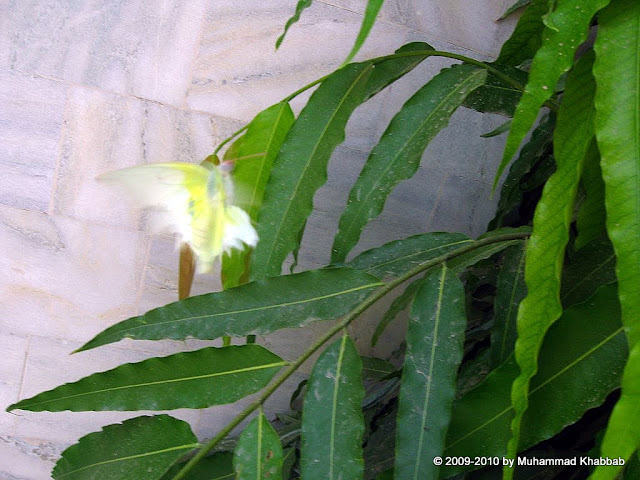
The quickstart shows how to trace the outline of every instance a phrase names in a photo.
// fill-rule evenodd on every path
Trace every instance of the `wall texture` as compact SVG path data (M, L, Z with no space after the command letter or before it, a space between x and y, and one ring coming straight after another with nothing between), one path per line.
M215 145L261 110L305 84L335 69L348 53L361 22L365 0L317 0L292 29L279 52L273 46L295 4L294 0L175 0L153 1L131 0L0 0L0 315L0 407L96 371L159 354L200 347L204 342L124 342L75 355L68 354L101 330L118 321L176 299L177 256L173 239L148 234L145 215L95 181L96 175L116 168L163 161L200 161ZM479 138L502 120L462 109L428 149L418 174L395 190L382 215L369 226L357 251L406 235L435 230L461 231L474 235L482 233L496 206L488 194L503 140ZM408 41L424 40L435 47L485 60L496 56L501 43L513 28L513 20L494 22L511 1L439 0L387 0L372 34L358 58L387 54ZM301 269L326 264L333 235L350 186L390 118L423 82L451 62L433 58L356 111L347 128L347 139L332 156L328 184L318 192L301 253ZM46 479L61 450L85 434L139 413L32 413L0 413L0 479L7 480ZM172 413L190 422L201 439L211 435L240 408L237 404L202 411L186 410ZM287 331L258 340L289 360L307 345ZM220 288L213 276L198 276L195 294ZM270 412L285 407L288 392L283 391L268 405ZM387 353L402 332L391 332L390 337L375 353ZM308 341L327 327L325 323L308 329ZM293 102L298 112L307 96ZM365 352L368 338L363 334L360 344Z

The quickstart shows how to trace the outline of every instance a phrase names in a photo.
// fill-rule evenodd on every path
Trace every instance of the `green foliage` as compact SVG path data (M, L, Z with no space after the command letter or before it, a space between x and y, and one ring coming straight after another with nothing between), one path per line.
M355 56L363 45L371 30L374 24L379 11L383 4L384 0L368 0L361 27L352 49L343 63L344 66L349 63Z
M193 258L187 250L181 252L180 300L110 326L78 350L87 350L125 339L150 340L198 338L204 340L267 334L283 328L301 328L314 322L336 320L300 357L289 363L260 345L212 347L122 365L20 401L8 410L153 410L208 407L258 395L208 443L201 445L185 423L165 415L135 418L88 435L65 451L52 473L54 478L148 479L299 478L444 478L478 468L471 465L434 465L433 457L548 457L562 453L631 459L623 475L634 479L640 436L640 123L640 3L634 0L522 0L504 14L526 8L493 64L434 49L426 43L413 42L386 56L343 67L315 81L257 115L251 123L220 144L207 160L217 164L220 149L231 142L222 159L236 163L235 178L242 185L237 200L257 223L260 240L253 252L236 252L222 259L223 291L187 298L193 275ZM456 232L426 232L382 245L347 260L367 224L379 214L395 185L415 174L425 150L459 106L514 118L486 136L510 131L497 180L536 121L540 118L502 185L496 215L485 234L475 240ZM328 159L345 135L345 125L355 109L433 55L462 61L427 80L396 114L371 153L343 209L328 268L281 276L282 263L291 252L296 257L316 191L325 183ZM399 312L410 309L407 336L389 359L365 357L358 330L347 332L359 316L393 291L397 296L379 320L371 343L376 344ZM260 407L308 360L328 344L292 397L291 409L270 423ZM358 52L372 27L382 1L370 0L348 61ZM288 104L295 96L319 84L296 120ZM592 478L613 480L620 472L618 467L597 467ZM503 466L493 465L474 478L497 478ZM285 33L312 1L300 0ZM237 438L225 438L259 410ZM596 42L583 44L590 27ZM512 478L514 469L506 468L504 478Z

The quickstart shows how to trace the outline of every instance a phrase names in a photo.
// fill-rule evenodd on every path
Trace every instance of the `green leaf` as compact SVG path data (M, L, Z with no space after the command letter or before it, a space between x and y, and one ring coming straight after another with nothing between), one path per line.
M507 9L499 19L500 20L502 20L509 16L517 10L521 8L530 4L532 0L519 0L512 5L512 6Z
M212 455L200 460L184 478L186 480L231 480L235 479L235 474L232 463L233 455L231 452L217 452ZM183 462L172 467L161 480L172 480L177 473L185 466Z
M528 291L527 297L521 302L518 313L518 341L515 348L515 357L521 371L512 388L512 402L516 413L512 421L512 438L509 443L508 458L516 458L522 416L527 408L530 381L537 371L538 354L547 329L561 316L562 308L560 300L560 282L563 258L574 207L575 196L588 146L593 136L593 122L594 112L593 99L595 84L591 71L594 57L591 51L585 55L570 72L554 135L554 152L558 168L545 185L534 215L533 230L526 253L525 278ZM513 469L505 468L504 474L507 480L513 475Z
M283 451L278 435L261 411L244 429L238 440L234 453L234 458L233 462L237 480L282 480Z
M498 278L494 307L494 324L491 336L491 364L492 368L499 366L511 355L517 335L516 328L516 320L519 304L526 294L526 287L524 283L524 266L526 242L522 241L519 245L514 245L506 250Z
M371 345L375 346L379 340L380 337L389 324L396 318L398 314L406 309L412 300L422 282L425 277L420 277L420 278L411 282L399 296L394 299L376 327L372 336Z
M141 316L125 320L103 331L78 350L86 350L127 338L153 340L166 339L183 340L187 338L214 339L224 336L262 335L284 328L300 327L318 321L334 319L349 312L381 284L378 279L364 272L346 267L323 269L261 280L224 291L196 296L152 310Z
M627 0L617 0L600 15L598 35L594 48L598 57L593 69L597 84L596 99L596 135L601 157L602 174L605 185L605 202L607 214L607 231L617 257L616 272L619 284L619 295L622 312L622 320L631 350L622 381L622 394L611 415L603 441L601 451L602 456L618 456L626 459L640 447L640 431L637 427L640 423L640 390L638 380L640 374L640 116L640 2ZM591 478L597 479L614 478L619 467L597 467Z
M76 382L66 384L11 405L7 410L20 409L34 411L166 410L182 408L203 408L215 405L232 403L263 388L286 362L263 347L256 345L245 345L220 348L206 348L195 351L179 353L164 357L151 358L141 362L125 364L108 371L93 374Z
M363 368L363 379L379 381L396 372L396 368L392 364L385 360L374 357L361 357Z
M537 117L540 108L553 94L558 80L562 74L570 69L577 47L586 40L589 27L592 18L597 12L608 4L609 0L560 0L555 10L547 15L559 29L544 28L543 43L533 59L528 82L521 100L514 115L510 132L506 144L502 160L494 180L494 189L497 184L502 172L518 149L522 141Z
M481 135L482 138L490 138L501 135L501 134L509 131L511 123L511 120L507 120L507 121L500 125L498 127L491 131L485 134Z
M313 0L299 0L296 6L294 15L287 20L284 30L280 37L276 41L275 48L278 49L283 41L290 27L299 20L301 13L307 8L311 6Z
M407 344L400 391L397 417L395 474L396 478L409 479L419 479L438 478L439 466L434 465L433 458L441 454L444 447L456 385L456 376L463 352L464 335L466 324L464 287L455 275L443 265L439 272L435 272L427 277L417 293L412 305L406 340Z
M353 47L352 49L343 63L343 66L349 63L353 59L360 49L368 36L374 24L379 11L384 1L385 0L368 0L363 19L362 24Z
M581 181L587 197L580 207L576 220L576 226L578 231L578 235L573 246L577 251L593 240L603 235L605 231L606 216L604 204L604 184L602 178L602 173L600 167L600 158L596 143L593 140L586 157Z
M268 108L257 115L248 126L246 133L233 143L225 155L225 160L234 162L233 180L236 185L237 204L246 210L252 221L256 222L267 182L273 163L286 135L294 121L294 115L288 103L282 102ZM246 249L242 250L233 249L231 254L224 254L222 260L222 269L223 287L227 289L240 284L247 264L250 250Z
M53 479L77 480L94 479L143 480L158 479L181 457L198 446L197 440L188 423L166 415L135 417L122 423L105 426L102 431L89 434L79 439L77 443L64 450L52 473Z
M532 59L542 44L542 34L544 27L541 17L549 11L549 0L533 0L519 19L515 29L511 36L503 45L496 63L517 66L528 60Z
M588 410L601 404L611 391L619 387L627 352L626 342L620 320L620 309L615 285L601 287L587 302L569 307L550 329L540 352L539 371L532 380L529 396L530 405L523 418L520 447L521 451L555 435L565 427L576 422ZM518 374L518 367L513 358L491 373L483 382L454 403L452 419L443 456L504 456L510 432L510 420L514 413L510 403L511 384ZM472 467L443 467L443 476L449 476Z
M319 358L312 370L304 403L302 428L301 465L301 476L307 480L320 479L324 480L353 479L363 478L364 469L362 447L362 441L365 428L361 405L364 398L364 389L362 383L362 362L352 341L346 333L341 338L327 348Z
M501 189L499 202L495 217L489 224L489 230L503 226L504 218L522 203L523 194L527 191L522 186L523 182L540 159L551 146L555 124L555 115L551 114L543 117L539 124L533 131L530 139L522 148L518 157L511 166L507 177L505 180Z
M374 67L370 62L349 65L331 74L313 94L290 130L275 161L266 189L257 229L260 239L251 257L250 271L252 279L281 274L281 266L288 253L298 249L300 234L312 209L313 197L317 189L325 183L327 178L327 163L335 147L344 140L346 122L353 111L364 99L366 85Z
M462 104L466 107L480 112L489 113L494 113L510 117L514 114L517 105L522 95L522 90L518 89L511 85L507 84L502 80L489 72L483 85L478 88L469 94ZM523 86L526 84L528 76L526 72L512 66L495 64L493 68L512 78Z
M365 225L382 212L387 197L400 181L412 177L416 172L425 149L431 140L448 124L450 116L457 109L468 94L483 83L487 72L472 65L456 65L439 73L406 102L400 111L392 120L379 142L372 151L359 177L349 195L348 204L340 219L338 231L332 249L332 263L343 262L352 248L356 244Z
M404 273L414 267L473 242L468 236L459 233L433 232L408 237L404 239L390 242L382 246L368 250L360 254L347 264L351 267L365 271L379 278L396 277Z
M615 267L615 255L610 242L606 236L592 241L571 257L563 272L560 297L564 307L582 302L591 295L602 285L616 282Z

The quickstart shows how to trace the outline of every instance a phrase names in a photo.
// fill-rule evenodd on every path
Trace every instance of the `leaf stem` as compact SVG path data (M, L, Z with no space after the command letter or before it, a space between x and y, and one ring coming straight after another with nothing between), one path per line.
M489 244L527 238L530 234L520 232L494 236L476 241L470 244L430 260L409 270L397 278L385 284L379 289L375 291L326 333L312 344L295 362L291 363L284 373L263 391L259 398L246 407L226 426L192 457L176 475L172 480L180 480L185 478L186 474L238 425L265 402L308 358L335 335L345 328L371 306L402 283L427 270L458 256Z
M215 157L223 147L232 140L243 132L248 129L249 124L247 124L242 127L233 133L219 144L215 149L213 153Z

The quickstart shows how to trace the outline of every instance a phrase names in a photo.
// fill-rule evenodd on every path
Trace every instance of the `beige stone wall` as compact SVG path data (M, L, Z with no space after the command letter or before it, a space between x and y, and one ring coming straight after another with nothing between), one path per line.
M273 46L295 4L294 0L189 0L141 1L0 0L0 352L0 408L58 385L123 363L200 346L207 342L123 342L72 356L70 352L112 323L176 299L177 256L172 238L149 235L144 214L95 181L96 175L116 168L163 161L200 161L216 144L260 111L305 84L337 68L352 46L366 4L364 0L317 0L292 29L278 53ZM358 251L410 234L438 229L482 234L496 204L488 195L502 140L479 138L502 120L461 109L428 149L418 175L396 189L383 214L367 230ZM358 58L387 54L408 41L424 40L439 49L450 50L481 59L493 57L514 23L494 21L511 1L387 0L377 25ZM301 269L326 264L333 234L350 185L390 118L418 87L450 62L434 58L357 110L349 124L347 141L333 155L328 183L316 196L316 209L309 222L301 255ZM19 411L0 414L0 479L46 480L60 451L83 435L139 413L34 413ZM201 440L215 432L240 407L232 405L201 411L185 410L172 413L190 422ZM258 340L289 360L305 347L298 332L283 332ZM212 276L198 276L195 294L219 289L219 282ZM267 406L273 412L288 404L285 390ZM375 353L384 354L402 334L400 329ZM306 332L308 342L327 325L313 325ZM298 112L308 95L293 101ZM363 353L369 338L359 332Z

